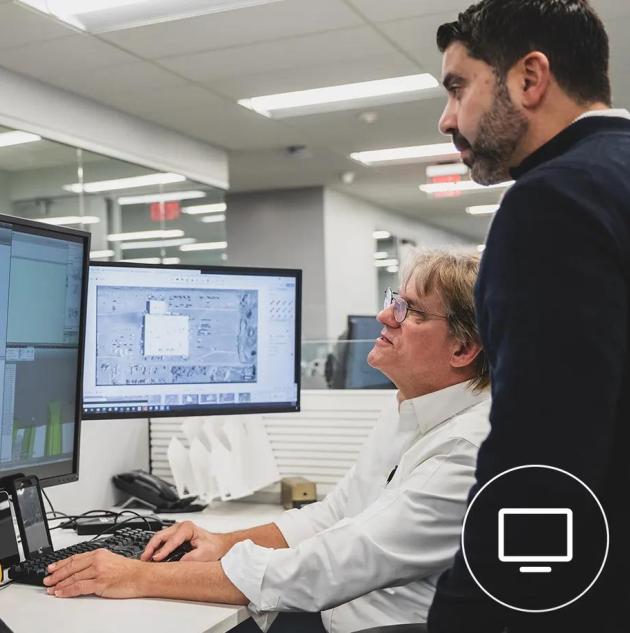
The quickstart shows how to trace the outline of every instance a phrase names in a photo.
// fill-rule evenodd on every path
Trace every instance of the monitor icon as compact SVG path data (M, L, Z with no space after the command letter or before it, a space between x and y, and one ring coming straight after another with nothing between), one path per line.
M567 508L502 508L498 514L498 557L501 562L533 563L570 562L573 558L573 511ZM548 565L537 565L535 566L521 566L518 570L522 573L550 573L553 569Z

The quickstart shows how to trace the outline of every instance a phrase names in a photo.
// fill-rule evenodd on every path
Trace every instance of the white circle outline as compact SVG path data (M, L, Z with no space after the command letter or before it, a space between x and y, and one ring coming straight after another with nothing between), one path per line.
M503 606L516 611L528 613L547 613L564 608L575 602L585 595L593 586L601 574L606 563L609 551L610 538L608 521L604 510L599 500L589 486L576 476L569 472L560 468L547 465L533 464L515 467L507 470L495 476L485 484L476 494L466 511L462 527L461 543L463 556L466 566L473 579L479 588L490 598L494 601ZM603 517L606 531L606 548L604 558L600 568L595 577L585 590L576 597L569 601L558 606L546 609L528 609L520 608L499 600L483 587L474 574L469 564L465 549L464 537L468 515L479 495L491 484L496 480L512 472L523 469L529 469L531 468L542 468L560 472L570 477L586 488L591 495L595 500L600 510Z

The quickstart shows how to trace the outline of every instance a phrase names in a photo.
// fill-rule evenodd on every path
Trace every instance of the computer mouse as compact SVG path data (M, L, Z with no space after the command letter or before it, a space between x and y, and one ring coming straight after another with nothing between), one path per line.
M193 548L190 541L186 541L173 550L162 562L175 562L180 560L186 553L190 552Z

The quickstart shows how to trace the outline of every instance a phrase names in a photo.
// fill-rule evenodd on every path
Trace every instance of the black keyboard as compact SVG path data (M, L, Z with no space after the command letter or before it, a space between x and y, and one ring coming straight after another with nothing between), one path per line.
M48 575L47 568L49 564L65 559L73 555L96 550L102 548L129 558L139 559L148 542L156 532L131 528L123 528L114 534L104 538L83 542L60 550L44 552L33 556L9 569L9 578L18 583L34 585L43 585L43 578ZM189 543L185 543L170 554L164 562L171 562L179 560L183 555L191 549Z

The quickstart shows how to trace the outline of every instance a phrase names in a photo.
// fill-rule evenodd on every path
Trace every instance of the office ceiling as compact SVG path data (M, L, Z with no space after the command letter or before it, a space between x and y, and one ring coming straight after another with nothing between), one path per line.
M498 192L472 193L455 199L431 200L416 187L425 180L423 165L365 168L348 158L349 152L443 141L436 129L443 102L442 98L371 108L378 118L371 125L359 119L362 109L272 121L236 105L239 98L424 72L440 77L440 56L433 45L437 26L468 6L470 0L289 0L227 12L98 35L86 35L9 0L0 0L0 66L95 100L229 150L232 191L238 191L325 184L474 240L483 241L489 219L467 216L463 210L470 205L497 202ZM608 27L612 45L612 67L616 106L630 106L630 68L624 62L630 50L630 4L616 0L592 0ZM357 175L351 185L342 184L340 174L351 170ZM306 152L296 156L285 151L290 145L306 145Z

